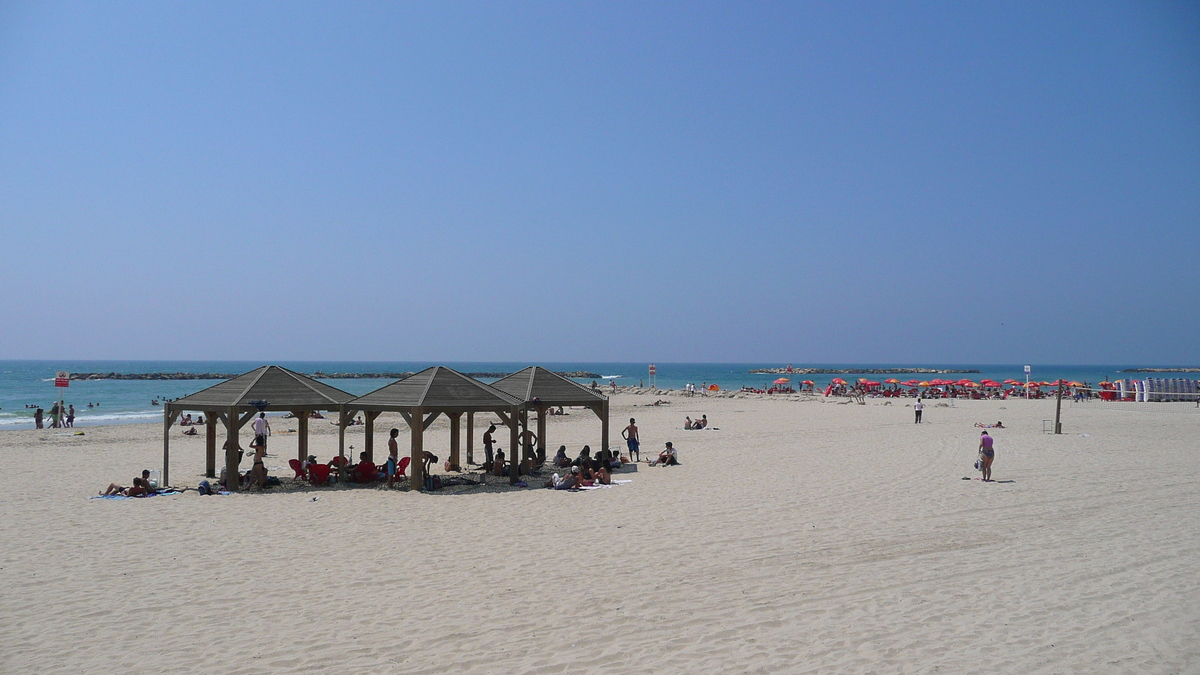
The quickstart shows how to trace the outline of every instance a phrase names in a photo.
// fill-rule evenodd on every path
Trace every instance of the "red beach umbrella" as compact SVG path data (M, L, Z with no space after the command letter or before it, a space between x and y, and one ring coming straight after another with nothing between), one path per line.
M790 378L783 377L776 379L774 382L775 385L784 384L790 382Z
M843 380L845 379L838 377L840 378L834 378L830 381L834 384L844 385L847 384L846 380Z
M919 382L919 381L915 379L910 379L912 380L906 381L903 383L905 386L914 387L918 386Z
M815 383L814 381L810 380L804 380L801 384L808 385L814 385Z

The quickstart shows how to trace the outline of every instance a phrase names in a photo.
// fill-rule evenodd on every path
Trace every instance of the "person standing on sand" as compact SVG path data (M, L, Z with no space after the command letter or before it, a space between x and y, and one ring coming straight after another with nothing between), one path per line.
M265 418L265 412L260 412L258 418L255 419L252 425L255 437L251 447L261 448L264 455L267 444L267 437L270 433L270 428L269 423Z
M626 441L631 460L636 461L640 459L639 451L640 441L638 434L638 430L634 418L630 418L629 424L622 432L622 436Z
M35 429L44 429L44 412L42 408L38 407L34 413Z
M915 413L915 423L919 425L922 421L923 399L919 396L917 401L913 405Z
M535 444L538 439L538 435L526 427L519 435L518 439L522 447L523 453L521 459L532 458L536 458ZM515 456L513 461L516 461Z
M982 475L983 482L991 482L991 466L994 459L993 439L985 430L981 434L979 448L979 464Z
M390 431L388 443L389 454L387 462L387 487L392 489L398 462L398 444L397 439L399 432L399 428L394 428Z
M72 403L68 408L66 426L69 428L73 428L74 424L74 420L76 415L75 410Z
M493 449L494 441L493 434L496 430L496 426L492 423L483 436L483 442L485 454L485 462L483 466L485 471L491 471L494 460Z

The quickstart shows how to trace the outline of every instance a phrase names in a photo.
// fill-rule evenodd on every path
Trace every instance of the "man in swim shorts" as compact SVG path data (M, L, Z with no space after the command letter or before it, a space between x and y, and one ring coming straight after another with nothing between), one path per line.
M399 428L394 428L390 430L388 444L389 454L387 462L387 487L392 489L394 482L394 477L398 463L398 444L397 439L399 432Z
M639 451L640 441L638 435L638 430L634 418L630 418L630 423L622 432L622 436L626 441L631 460L636 461L640 460Z
M991 482L991 466L994 459L993 439L985 430L981 434L979 448L980 469L982 474L982 480L986 482Z
M255 437L251 447L260 448L265 452L267 441L267 437L270 433L270 428L269 423L265 418L265 412L260 412L258 418L255 419L252 426Z

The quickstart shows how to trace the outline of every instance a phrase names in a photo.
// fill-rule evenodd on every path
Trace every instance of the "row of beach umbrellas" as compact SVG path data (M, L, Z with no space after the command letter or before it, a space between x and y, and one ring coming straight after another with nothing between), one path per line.
M902 382L894 378L885 379L883 383L865 378L859 378L857 384L867 387L876 387L885 384L900 385L910 387L955 386L974 388L1002 388L1006 386L1037 388L1062 386L1069 387L1079 387L1084 385L1080 382L1061 379L1052 382L1048 381L1032 381L1027 384L1018 380L1008 379L1002 383L991 379L984 379L977 383L969 379L952 380L944 379L935 379L928 381L921 381L914 379ZM831 383L837 385L849 385L844 378L832 378ZM775 386L789 383L791 379L782 377L774 381ZM813 380L803 380L802 385L814 385Z

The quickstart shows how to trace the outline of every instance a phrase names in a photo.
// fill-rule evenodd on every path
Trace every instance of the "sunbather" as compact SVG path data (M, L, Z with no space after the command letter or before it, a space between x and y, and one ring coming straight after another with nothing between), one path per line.
M666 442L664 451L659 454L658 458L650 462L650 466L657 466L661 465L666 466L678 465L677 457L677 453L671 442Z
M149 485L139 477L133 478L133 485L127 488L119 486L113 482L104 492L100 493L104 496L114 496L143 497L151 492Z
M566 445L561 445L554 459L554 463L556 467L564 468L571 465L571 461L566 454Z
M560 478L559 474L555 473L546 483L546 487L558 490L568 490L578 486L579 480L579 471L578 467L572 467L570 473Z

